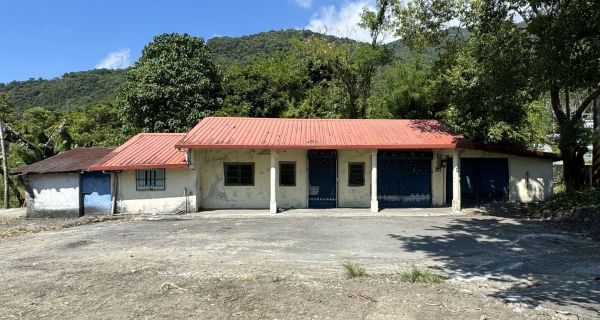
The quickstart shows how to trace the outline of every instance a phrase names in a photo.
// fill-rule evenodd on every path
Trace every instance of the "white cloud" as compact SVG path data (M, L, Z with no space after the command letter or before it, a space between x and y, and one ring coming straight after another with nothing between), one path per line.
M358 41L371 42L369 31L358 26L361 20L361 14L366 6L371 10L376 10L374 0L358 0L356 1L347 2L338 8L334 5L324 6L309 20L309 24L303 28L316 32L353 39ZM389 42L396 39L386 35L382 41Z
M130 49L119 49L119 50L111 52L101 61L94 67L97 69L121 69L129 67L131 65L130 56Z
M313 0L293 0L294 3L301 7L306 8L310 8L312 6L313 2Z

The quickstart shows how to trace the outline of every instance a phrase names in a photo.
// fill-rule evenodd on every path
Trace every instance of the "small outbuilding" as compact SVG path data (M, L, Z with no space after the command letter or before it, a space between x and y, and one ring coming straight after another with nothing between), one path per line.
M188 166L186 152L175 148L175 144L184 137L186 133L139 133L96 163L90 166L89 171L110 173L114 185L115 205L115 213L183 213L197 211L196 200L196 174L193 167Z
M25 187L25 195L27 208L26 217L76 217L91 214L111 214L111 186L110 175L99 172L89 172L88 167L114 150L111 148L76 148L13 171L12 174L19 176Z

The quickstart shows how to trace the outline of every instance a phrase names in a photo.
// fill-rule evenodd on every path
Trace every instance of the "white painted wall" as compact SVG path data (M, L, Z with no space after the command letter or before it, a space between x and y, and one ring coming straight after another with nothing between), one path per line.
M371 195L371 154L376 151L372 150L338 150L338 207L349 207L366 208L370 207ZM365 166L365 185L358 187L352 187L348 185L349 163L351 162L364 162Z
M80 198L79 189L80 177L79 173L67 173L63 174L43 174L29 175L25 176L27 213L27 217L75 217L79 216L79 208Z
M165 190L136 190L136 179L135 170L130 170L117 173L118 177L117 198L117 213L175 213L184 212L186 208L186 200L189 212L194 212L197 210L196 199L196 174L194 169L185 168L183 169L165 169Z
M510 185L510 202L527 202L543 200L551 196L553 191L552 184L552 178L553 174L552 165L552 160L548 160L536 158L519 157L514 156L509 159Z

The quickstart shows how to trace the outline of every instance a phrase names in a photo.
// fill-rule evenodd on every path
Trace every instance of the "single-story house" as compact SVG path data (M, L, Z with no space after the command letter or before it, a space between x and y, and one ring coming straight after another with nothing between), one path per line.
M75 217L87 214L108 214L112 211L110 206L111 200L110 176L101 172L89 172L88 167L114 150L111 148L76 148L13 171L12 174L19 176L25 188L25 196L27 208L26 217Z
M86 213L90 210L107 213L179 213L215 209L268 209L273 213L289 208L326 208L345 207L368 208L373 212L388 208L449 206L458 211L464 206L494 202L526 202L543 200L552 194L552 164L557 157L551 153L525 151L471 143L436 120L300 119L238 118L234 117L209 117L202 120L189 133L140 133L116 149L76 149L25 168L19 172L28 180L28 211L33 215L74 215ZM62 160L72 164L44 170L34 168L52 168Z
M116 185L117 212L186 212L207 209L245 208L278 210L288 208L322 208L349 207L370 208L374 213L383 208L440 206L451 205L457 210L466 205L494 202L525 202L541 200L552 194L552 163L556 156L548 153L501 149L486 145L474 145L438 121L432 120L286 119L207 117L187 134L139 134L89 168L93 171L110 172Z

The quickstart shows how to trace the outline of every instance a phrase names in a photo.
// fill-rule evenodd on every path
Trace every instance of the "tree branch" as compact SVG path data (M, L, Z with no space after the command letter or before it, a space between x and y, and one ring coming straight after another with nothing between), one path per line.
M599 95L600 97L600 86L598 86L593 92L586 97L578 108L575 113L576 118L581 118L583 114L592 101L594 101Z
M555 84L551 84L550 87L550 91L551 105L555 115L559 123L564 123L567 119L567 118L564 112L561 107L559 89Z

